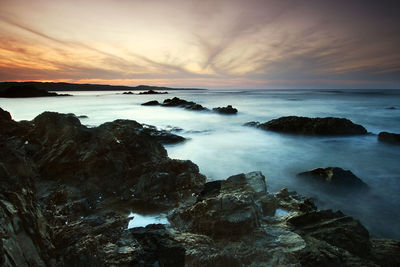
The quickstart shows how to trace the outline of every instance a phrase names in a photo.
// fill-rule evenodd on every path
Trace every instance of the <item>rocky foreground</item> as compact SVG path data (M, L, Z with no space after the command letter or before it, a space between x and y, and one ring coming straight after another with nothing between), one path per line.
M265 178L260 172L236 175L223 180L206 183L206 177L200 174L197 166L189 161L171 160L160 142L167 134L157 134L157 130L129 120L119 120L103 124L95 128L86 128L74 115L45 112L31 121L13 122L9 113L0 109L0 264L4 266L356 266L400 266L400 242L396 240L377 240L370 237L368 231L356 220L339 212L328 210L317 210L312 201L284 189L275 194L268 193ZM146 227L128 229L128 213L132 210L139 213L151 211L168 212L170 225L150 225Z

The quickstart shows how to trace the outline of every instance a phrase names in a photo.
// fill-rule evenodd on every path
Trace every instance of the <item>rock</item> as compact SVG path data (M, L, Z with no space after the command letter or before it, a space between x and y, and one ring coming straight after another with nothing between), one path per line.
M271 201L267 196L265 178L260 172L254 172L252 173L235 175L230 177L225 180L211 182L206 184L204 189L200 194L196 203L191 206L178 209L169 217L169 220L178 227L191 232L203 234L219 238L229 236L234 236L239 237L252 231L260 226L260 220L264 213L271 213L271 211L262 209L269 206L274 209L273 205L267 205Z
M326 185L340 187L345 190L350 189L366 190L368 187L361 179L354 175L351 171L336 167L329 167L325 168L318 168L310 171L304 172L297 174L297 177L307 179L322 185Z
M126 92L123 92L124 95L133 95L134 93L130 91Z
M375 262L381 266L388 266L386 267L395 266L400 266L400 242L399 240L377 239L372 239L371 242L372 244L371 249L371 253L373 258Z
M152 90L148 90L148 91L138 93L140 94L138 95L142 95L157 94L168 94L168 92L160 92Z
M0 108L0 121L9 121L11 120L11 116L9 112L5 111L4 110Z
M158 225L152 224L145 227L136 228L130 229L131 234L138 240L141 247L144 255L143 260L157 266L185 266L185 249L182 244L176 241L171 234L170 235L163 225ZM141 264L138 261L137 264Z
M151 136L161 143L164 144L174 144L182 142L186 140L184 137L171 133L172 129L170 131L164 130L157 130L157 128L153 126L143 124L143 131Z
M56 96L71 96L67 94L59 94L50 92L50 93L44 90L38 89L35 86L31 85L14 85L2 92L0 92L0 97L9 98L18 98L35 97Z
M158 101L154 100L152 101L150 101L140 104L146 106L151 106L160 105L160 103Z
M398 109L396 107L392 106L391 107L387 107L384 109L393 110Z
M244 125L256 127L264 130L268 130L278 132L293 134L314 135L325 136L348 135L363 135L367 134L366 129L362 126L354 123L347 119L343 118L325 117L327 118L314 118L291 116L286 117L282 117L277 119L271 120L265 123L250 122Z
M400 144L400 134L384 132L380 132L378 136L378 141L383 142L394 144Z
M86 115L80 115L76 117L79 119L85 119L89 117Z
M0 264L7 266L225 266L350 266L397 266L399 262L399 242L394 240L370 240L368 233L359 222L339 212L317 211L313 202L285 189L274 195L267 192L265 177L259 172L235 175L226 179L206 183L197 166L189 161L170 159L156 137L145 129L158 130L129 120L117 120L92 128L85 127L74 114L43 113L30 122L14 122L7 113L0 111L0 123L7 124L7 129L0 128ZM155 208L170 213L169 219L172 225L157 225L128 229L128 214L132 211L154 212ZM285 209L287 214L283 216L274 216L276 209Z
M235 108L234 108L230 105L229 105L225 107L221 107L213 108L213 110L221 114L235 114L239 111Z
M303 237L304 237L309 246L314 246L316 242L323 250L324 246L315 241L315 239L328 243L331 246L345 250L358 257L363 258L369 258L371 249L371 245L368 232L360 223L360 222L340 212L334 212L330 210L322 210L305 213L288 219L288 223L293 227L292 229Z
M207 110L207 109L200 105L193 102L191 102L181 99L177 97L175 97L171 99L165 99L162 105L162 106L169 107L182 107L189 110L194 110L198 111Z

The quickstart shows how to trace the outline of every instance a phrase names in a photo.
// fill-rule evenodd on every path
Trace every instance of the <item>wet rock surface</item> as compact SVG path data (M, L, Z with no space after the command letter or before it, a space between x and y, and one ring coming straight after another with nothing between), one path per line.
M274 194L268 193L266 178L259 172L234 175L226 179L205 183L205 177L199 173L198 167L189 161L169 159L165 150L154 135L148 132L148 128L134 121L118 120L92 128L84 127L76 116L49 112L43 113L30 122L14 122L7 111L0 110L0 127L0 142L0 263L5 266L322 266L397 266L400 260L399 242L395 240L372 240L363 226L356 220L341 213L329 210L319 211L311 200L284 189ZM129 219L127 215L132 209L148 211L169 211L170 225L156 225L127 229Z
M327 117L325 118L313 118L293 116L288 116L275 119L271 120L265 123L253 122L249 122L244 125L246 126L255 127L260 129L291 134L313 135L322 136L329 136L352 135L362 135L367 134L367 130L363 126L356 124L349 120L344 118Z
M304 172L297 174L297 177L311 182L326 187L326 189L340 189L345 191L348 190L367 190L368 188L367 184L365 183L359 178L351 172L351 171L336 167L329 167L325 168L319 168L309 171Z
M381 142L389 143L394 144L400 144L400 134L385 132L380 132L378 136L378 140Z

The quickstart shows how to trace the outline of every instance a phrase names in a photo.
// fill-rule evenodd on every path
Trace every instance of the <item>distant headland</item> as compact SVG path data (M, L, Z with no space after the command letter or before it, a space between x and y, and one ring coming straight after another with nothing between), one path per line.
M13 86L24 85L34 86L38 89L48 91L129 91L137 91L160 90L205 90L207 89L193 88L178 88L162 87L146 85L130 86L111 85L91 84L81 84L58 82L57 83L51 82L0 82L0 92L2 92Z

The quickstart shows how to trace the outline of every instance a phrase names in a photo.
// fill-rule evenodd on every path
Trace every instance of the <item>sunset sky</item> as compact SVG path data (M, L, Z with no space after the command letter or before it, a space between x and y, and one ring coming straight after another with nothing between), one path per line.
M69 82L134 85L143 84L182 87L225 88L400 88L400 1L354 0L259 0L206 0L200 1L156 0L0 0L0 81L62 81Z

